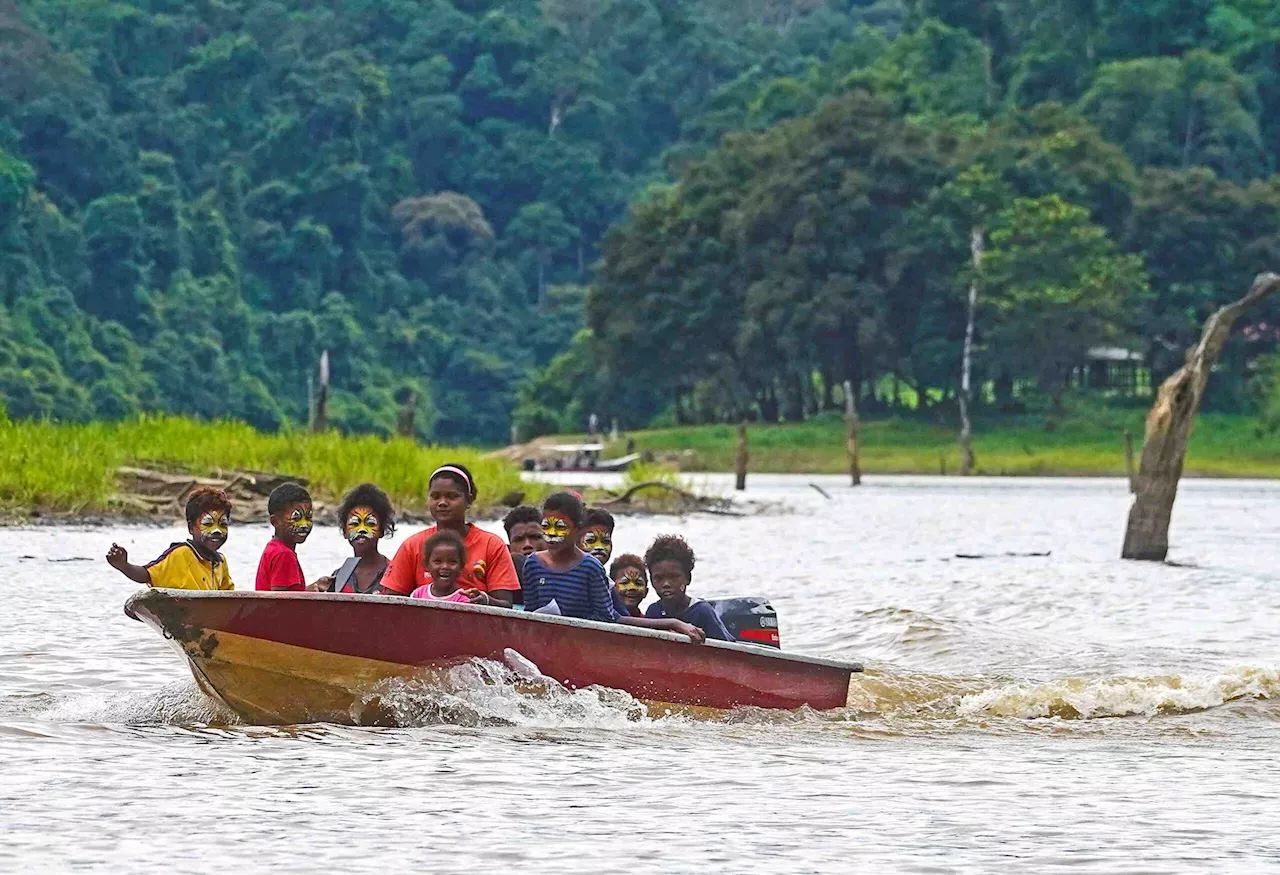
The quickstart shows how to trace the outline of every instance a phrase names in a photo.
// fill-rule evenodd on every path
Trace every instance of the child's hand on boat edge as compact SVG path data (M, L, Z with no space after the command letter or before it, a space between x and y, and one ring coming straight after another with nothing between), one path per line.
M707 636L703 629L697 626L679 621L672 631L689 636L691 643L704 643Z

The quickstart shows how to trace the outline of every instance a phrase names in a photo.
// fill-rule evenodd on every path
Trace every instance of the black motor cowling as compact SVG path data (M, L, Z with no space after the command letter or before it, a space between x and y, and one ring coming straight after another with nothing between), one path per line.
M777 614L765 597L735 597L711 600L707 600L731 634L740 642L749 643L780 648L779 626Z

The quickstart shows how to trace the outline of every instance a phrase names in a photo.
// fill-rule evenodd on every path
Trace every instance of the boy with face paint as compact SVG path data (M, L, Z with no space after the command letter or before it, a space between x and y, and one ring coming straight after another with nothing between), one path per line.
M607 565L612 555L613 544L612 540L616 521L609 512L601 508L590 508L586 510L583 529L579 541L580 549L593 556L603 565Z
M354 555L331 575L316 581L321 590L343 593L374 594L382 592L381 583L390 561L379 550L380 539L393 535L395 528L394 512L388 496L374 484L363 483L348 492L338 510L338 520Z
M320 581L308 588L295 548L307 539L313 528L313 512L311 495L297 483L284 483L272 491L268 498L268 511L273 534L261 557L255 581L255 589L261 591L303 591L320 588Z
M548 549L531 554L527 559L525 573L525 606L527 611L536 611L554 602L561 616L604 622L612 622L671 631L688 636L692 642L701 643L706 637L701 629L675 618L651 619L621 615L615 608L612 588L600 561L582 551L578 544L584 522L585 513L581 500L570 493L560 492L549 497L543 504L543 527Z
M641 557L631 554L623 554L614 561L610 569L610 577L613 582L614 591L627 614L634 617L644 616L640 609L640 605L648 594L648 583L646 567Z
M213 487L201 487L192 491L185 505L185 517L191 538L184 542L174 543L158 558L143 567L129 563L126 549L114 543L106 555L107 562L131 580L154 587L199 590L230 590L234 589L225 558L217 551L227 541L231 504L226 493Z

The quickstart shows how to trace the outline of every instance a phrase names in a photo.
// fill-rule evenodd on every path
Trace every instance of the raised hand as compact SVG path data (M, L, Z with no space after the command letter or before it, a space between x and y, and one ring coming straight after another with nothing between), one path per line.
M106 561L114 568L123 572L128 563L128 557L127 550L117 544L113 543L106 555Z

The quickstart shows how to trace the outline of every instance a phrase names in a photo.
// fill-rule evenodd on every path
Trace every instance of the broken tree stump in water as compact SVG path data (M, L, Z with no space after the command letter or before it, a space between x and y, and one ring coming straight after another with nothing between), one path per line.
M1122 555L1126 559L1164 561L1168 551L1168 530L1191 429L1211 368L1218 358L1238 317L1251 306L1280 288L1280 275L1266 273L1257 276L1246 296L1217 310L1206 322L1199 343L1188 352L1186 363L1162 384L1146 421L1145 436L1134 499L1129 515Z
M749 457L749 448L746 421L744 417L739 423L737 432L738 438L735 473L735 490L745 492L748 469Z
M861 485L860 452L860 422L851 380L844 380L843 386L847 432L847 448L851 486L857 486Z

